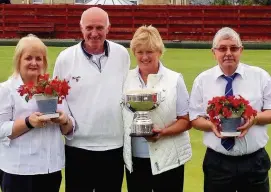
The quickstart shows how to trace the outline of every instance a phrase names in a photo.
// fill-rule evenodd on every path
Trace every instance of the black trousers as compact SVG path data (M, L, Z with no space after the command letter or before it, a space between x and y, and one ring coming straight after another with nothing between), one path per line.
M173 169L170 170L157 175L152 175L150 160L149 158L139 158L133 157L133 172L131 173L126 168L126 176L128 191L131 192L153 192L151 191L158 192L182 192L183 190L184 174L184 165L181 166L177 168Z
M3 172L0 168L0 189L1 187L3 174Z
M91 151L73 147L66 146L66 166L65 170L66 186L66 192L92 192L95 188L95 192L121 192L124 171L123 152L123 148L121 148L105 151Z
M204 192L265 192L269 192L269 182L268 171L270 168L270 160L268 155L265 149L263 148L251 154L242 156L230 156L224 155L213 150L208 148L206 152L205 157L203 164L204 178Z
M60 187L62 178L61 171L59 171L54 173L35 175L19 175L11 174L4 172L2 172L2 179L1 186L2 192L59 192Z

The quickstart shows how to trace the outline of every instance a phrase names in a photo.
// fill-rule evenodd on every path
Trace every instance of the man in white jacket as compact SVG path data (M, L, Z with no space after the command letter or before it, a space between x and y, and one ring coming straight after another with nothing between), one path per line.
M85 40L61 52L57 59L53 75L62 78L69 79L71 90L67 98L67 102L70 110L76 122L76 129L72 141L66 141L66 192L96 191L97 192L120 192L122 184L124 167L122 154L123 152L123 126L120 103L122 95L122 90L123 84L130 66L130 59L127 49L120 45L105 39L109 31L110 25L108 15L105 11L96 7L87 9L82 15L80 23L82 33Z

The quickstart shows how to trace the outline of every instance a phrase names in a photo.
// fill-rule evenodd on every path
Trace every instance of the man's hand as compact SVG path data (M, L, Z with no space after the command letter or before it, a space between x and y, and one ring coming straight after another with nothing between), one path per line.
M246 135L249 129L249 128L253 126L255 121L255 117L253 116L249 118L245 117L243 117L245 121L245 123L241 126L236 129L242 132L241 133L238 137L242 137Z
M208 125L215 135L219 138L223 138L223 137L220 132L220 127L216 126L215 124L210 121L208 121Z

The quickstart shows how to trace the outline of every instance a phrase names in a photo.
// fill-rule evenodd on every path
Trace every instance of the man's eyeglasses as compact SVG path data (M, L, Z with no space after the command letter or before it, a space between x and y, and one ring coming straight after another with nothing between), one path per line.
M230 52L235 52L239 51L241 47L234 46L230 47L225 47L227 46L223 47L225 46L216 48L213 49L220 51L218 52L223 52L223 53L228 51L229 48Z

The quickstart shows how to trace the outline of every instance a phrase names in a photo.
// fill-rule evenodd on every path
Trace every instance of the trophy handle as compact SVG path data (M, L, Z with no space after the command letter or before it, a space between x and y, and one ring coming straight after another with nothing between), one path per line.
M156 105L158 105L165 100L166 91L164 88L163 90L159 92L159 97L158 101Z
M124 97L122 97L120 103L120 104L123 110L123 108L124 108L133 113L137 112L131 108L129 103L126 103L126 101Z
M161 97L161 101L162 103L165 99L166 95L166 91L167 90L163 89L161 95L162 99Z
M125 104L124 97L122 97L120 101L120 104L122 108L126 105Z

